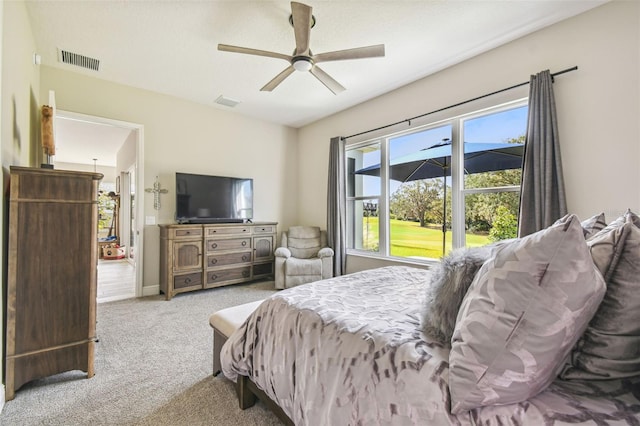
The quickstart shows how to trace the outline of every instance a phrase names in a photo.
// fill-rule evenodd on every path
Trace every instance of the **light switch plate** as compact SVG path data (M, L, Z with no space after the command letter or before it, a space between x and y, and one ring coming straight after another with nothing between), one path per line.
M156 223L156 221L155 216L145 216L145 225L155 225Z

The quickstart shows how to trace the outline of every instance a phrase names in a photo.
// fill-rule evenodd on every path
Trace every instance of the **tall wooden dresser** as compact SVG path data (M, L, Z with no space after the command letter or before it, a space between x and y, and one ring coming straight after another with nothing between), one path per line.
M15 391L28 381L71 370L85 371L88 377L94 376L94 351L96 323L97 235L98 208L97 203L98 185L103 176L96 173L17 167L11 167L9 221L6 344L6 400L13 399Z

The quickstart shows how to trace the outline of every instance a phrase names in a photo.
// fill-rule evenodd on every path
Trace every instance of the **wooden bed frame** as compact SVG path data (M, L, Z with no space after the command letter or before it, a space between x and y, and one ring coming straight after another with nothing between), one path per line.
M252 407L258 398L287 426L295 426L294 422L290 419L280 406L261 390L246 376L238 375L236 383L236 391L239 401L239 405L242 410Z

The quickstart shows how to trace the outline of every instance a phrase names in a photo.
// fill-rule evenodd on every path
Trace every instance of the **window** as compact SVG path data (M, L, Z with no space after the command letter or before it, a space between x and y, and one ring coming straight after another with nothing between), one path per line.
M355 178L355 171L377 166L381 163L381 143L373 142L360 147L349 150L346 157L347 165L347 175L353 177L347 181L347 229L348 233L347 238L350 243L347 247L370 252L379 252L380 221L379 212L382 191L380 174L376 175L360 174Z
M453 248L484 245L494 241L516 236L521 170L527 119L527 106L525 100L482 111L457 117L406 132L347 146L347 245L350 250L392 257L424 260L440 258Z

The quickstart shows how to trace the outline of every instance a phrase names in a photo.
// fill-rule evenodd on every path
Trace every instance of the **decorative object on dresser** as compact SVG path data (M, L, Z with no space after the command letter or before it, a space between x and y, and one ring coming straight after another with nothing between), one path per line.
M258 222L241 224L191 224L187 225L179 224L160 225L160 288L167 300L179 293L234 284L274 275L274 259L273 252L277 229L277 222Z
M53 168L53 165L50 158L55 155L54 123L54 116L55 112L53 107L46 105L42 105L41 110L41 143L46 162L41 164L41 168Z
M96 309L98 185L103 176L98 173L79 172L37 168L11 167L8 256L6 344L6 400L13 400L15 391L28 381L71 370L86 371L88 379L94 375L94 347L96 339Z

